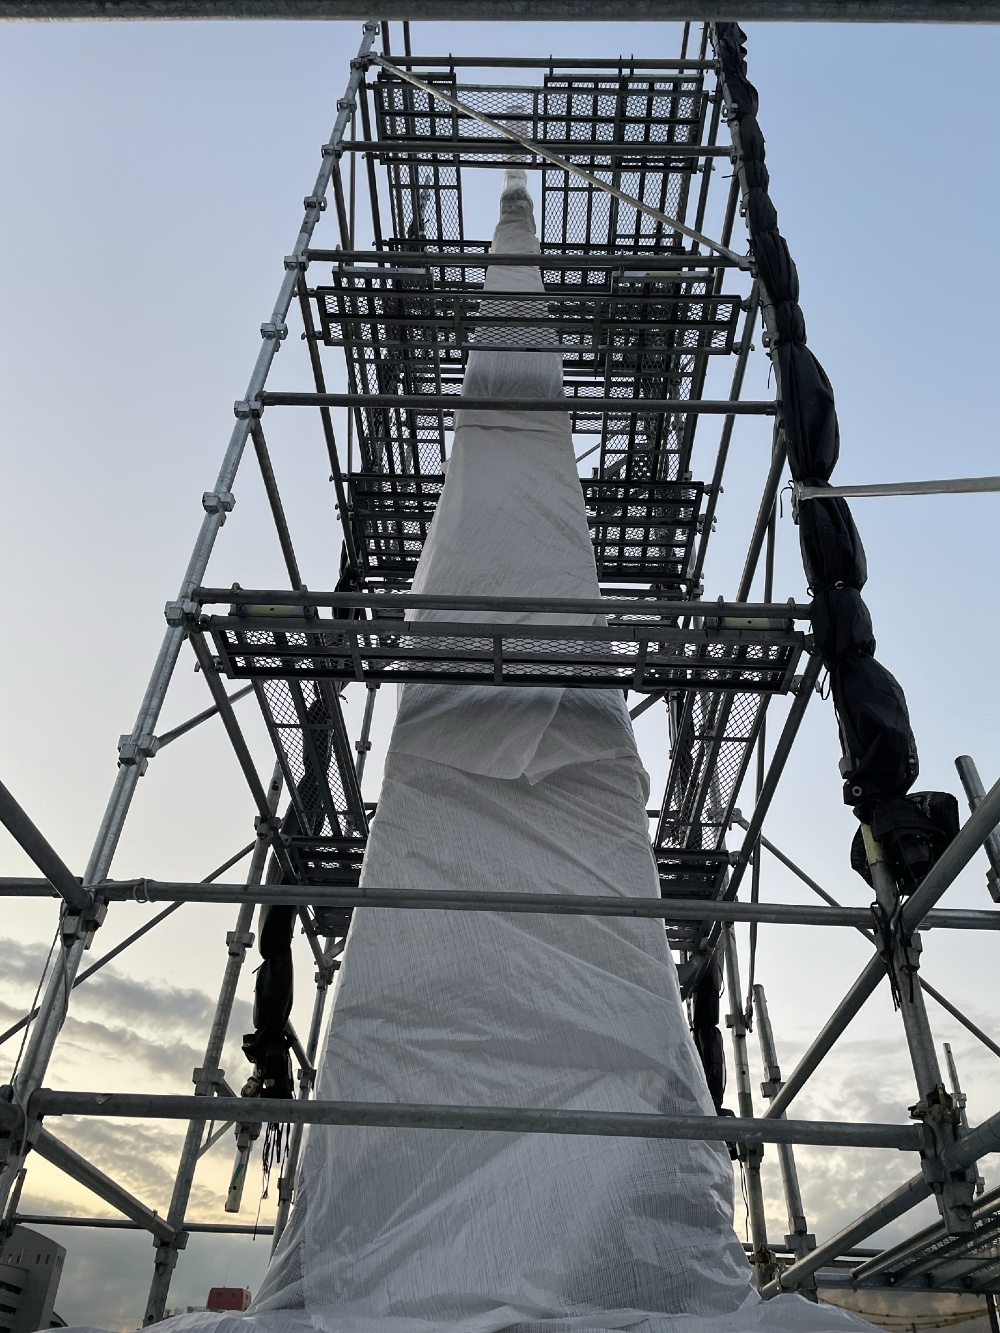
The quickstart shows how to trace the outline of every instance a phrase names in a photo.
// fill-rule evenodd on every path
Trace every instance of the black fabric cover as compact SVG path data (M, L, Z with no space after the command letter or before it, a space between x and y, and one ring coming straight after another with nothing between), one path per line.
M868 813L868 821L902 893L912 892L921 882L934 863L956 835L960 826L958 803L950 793L921 792L877 802ZM872 877L860 828L851 845L851 866L871 885Z
M867 581L867 565L865 553L847 503L843 497L818 497L800 505L799 512L799 533L801 554L809 588L814 595L831 588L847 586L860 592Z
M264 904L260 911L258 947L263 961L256 974L253 1019L255 1031L244 1036L242 1050L256 1068L242 1095L291 1098L294 1094L287 1027L293 1001L293 977L292 940L298 907L296 903ZM281 823L280 837L290 837L300 833L319 834L323 819L321 792L325 785L330 756L329 710L318 690L307 710L306 719L321 772L317 772L308 745L304 748L304 773L297 786L298 804L305 813L307 827L303 829L294 802L288 809ZM286 883L276 858L270 857L266 883Z
M858 808L859 818L878 804L904 798L918 774L917 754L903 693L893 676L874 659L875 641L869 613L860 595L868 576L865 551L847 503L840 497L805 500L798 507L800 543L807 580L814 599L813 634L816 648L830 674L831 688L846 753L845 802ZM727 109L744 190L744 205L753 255L772 334L772 357L780 391L783 432L792 479L810 487L827 485L839 458L839 430L832 387L821 365L806 344L805 322L799 304L799 279L769 197L764 138L757 121L758 95L747 77L745 35L736 23L717 23L715 34Z
M726 1085L726 1067L723 1037L719 1028L721 979L717 954L694 991L692 1017L692 1034L704 1068L708 1085L717 1113L722 1114L724 1109L722 1103Z
M907 793L919 772L915 740L911 731L905 697L896 679L872 657L851 654L836 662L830 673L833 701L840 721L846 753L850 756L851 766L844 783L844 803L864 809L890 795Z
M873 657L876 646L869 611L856 587L828 587L815 595L812 608L814 638L825 667L832 672L839 661L851 656Z
M822 366L805 343L804 321L800 324L786 316L792 335L801 329L801 336L792 341L784 340L780 326L777 334L780 340L774 350L774 359L783 397L782 407L784 430L790 469L795 480L811 485L829 481L839 459L840 439L832 386ZM790 292L776 304L778 314L797 297L798 284L796 275L794 295Z

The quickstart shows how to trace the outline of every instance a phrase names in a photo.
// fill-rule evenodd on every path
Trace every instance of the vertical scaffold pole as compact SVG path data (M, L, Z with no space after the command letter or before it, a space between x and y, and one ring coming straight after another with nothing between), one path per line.
M175 603L168 607L168 626L132 732L119 742L119 769L83 881L87 887L107 878L138 781L156 750L155 728L186 632L182 608L202 582L214 544L232 502L233 485L273 359L287 330L286 318L326 196L378 30L378 23L365 23L358 55L353 61L345 95L338 103L338 113L312 192L305 199L303 219L291 253L285 258L285 274L270 319L261 326L262 344L243 400L236 405L237 420L213 491L203 497L204 518ZM13 1083L13 1099L24 1108L42 1082L68 1009L69 995L87 945L101 919L103 904L98 903L95 915L63 916L66 928L24 1055ZM0 1209L13 1187L26 1155L28 1134L8 1140L0 1177Z
M797 1259L801 1259L815 1247L815 1238L808 1231L792 1144L776 1144L786 1205L789 1232L784 1239ZM777 1053L763 986L756 984L753 988L754 1012L765 1077L761 1092L769 1100L775 1096L782 1083ZM813 1301L817 1300L814 1276L809 1276L798 1289L800 1293Z
M973 1230L972 1211L974 1172L953 1176L940 1166L940 1154L961 1135L960 1113L956 1100L945 1088L919 977L920 939L917 930L907 936L901 926L900 892L894 876L885 861L883 850L868 824L862 823L861 827L878 910L878 944L893 986L894 1000L900 1011L919 1098L911 1113L923 1122L928 1136L923 1159L924 1176L932 1186L948 1234L963 1234Z
M754 1114L747 1048L747 1036L734 928L727 923L722 930L729 1009L726 1021L731 1033L740 1117L752 1118ZM751 1259L758 1286L774 1276L774 1258L768 1247L760 1168L763 1152L762 1144L740 1145L740 1161L744 1169L753 1249Z
M337 965L331 954L333 946L332 941L325 955L325 965L316 972L316 991L309 1033L305 1051L307 1067L299 1069L299 1098L308 1099L314 1085L319 1042L327 996ZM278 1203L273 1231L272 1248L273 1253L287 1224L291 1209L305 1125L298 1123L292 1126L283 1170L278 1183Z
M173 1272L180 1249L185 1248L188 1237L184 1224L199 1153L206 1126L202 1121L190 1121L188 1126L176 1173L167 1219L175 1234L171 1242L156 1244L153 1275L143 1322L146 1326L162 1320ZM224 1073L220 1065L238 983L247 951L254 939L251 929L256 904L241 904L234 928L226 937L228 956L202 1065L193 1071L195 1095L209 1097L220 1091ZM257 887L262 881L268 850L268 839L260 838L253 852L246 883ZM268 803L272 813L276 813L282 784L281 767L276 764L268 792Z

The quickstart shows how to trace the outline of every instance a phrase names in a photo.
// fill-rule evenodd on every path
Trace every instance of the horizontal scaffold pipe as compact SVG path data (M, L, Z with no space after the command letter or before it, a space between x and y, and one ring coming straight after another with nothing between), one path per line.
M526 267L548 270L628 270L641 272L664 271L668 274L687 269L701 270L734 267L734 262L724 256L680 253L649 253L640 251L575 254L558 254L546 252L498 253L471 250L461 251L382 251L374 250L352 251L315 248L306 252L308 262L327 262L341 267L363 265L363 272L370 273L373 267L398 268L443 268Z
M40 1089L31 1099L29 1114L41 1117L63 1115L190 1120L228 1120L247 1123L301 1123L388 1127L699 1140L717 1142L781 1142L838 1147L871 1147L919 1151L924 1141L921 1127L910 1125L823 1122L616 1112L335 1101L310 1101L106 1092L69 1092ZM0 1115L19 1115L17 1107L0 1107Z
M508 141L495 137L474 138L453 133L451 137L438 136L432 139L417 136L348 140L343 144L344 152L377 152L392 156L420 152L421 160L438 159L450 163L468 154L489 154L528 169L535 165L541 170L542 155L526 144L516 145L513 152ZM732 156L730 144L684 144L661 140L639 141L601 141L596 153L592 140L565 140L545 138L544 147L564 155L574 154L590 162L595 158L639 158L673 159ZM495 164L491 161L462 164L487 168ZM528 157L539 159L534 163L517 160ZM535 255L535 268L539 264Z
M13 1218L14 1225L76 1227L100 1230L142 1230L139 1224L128 1219L18 1213ZM273 1234L273 1225L261 1223L249 1224L203 1223L184 1221L183 1232L193 1234L227 1234L261 1236Z
M737 0L588 0L394 0L379 7L383 19L427 21L503 21L632 22L647 20L911 23L988 23L1000 20L996 0ZM0 0L0 20L128 19L365 20L372 14L369 0Z
M613 597L588 599L500 596L468 596L388 592L382 593L299 591L284 589L245 589L201 587L194 594L194 600L203 605L221 604L247 606L299 606L342 608L370 607L383 610L413 609L497 612L550 612L559 614L682 617L700 617L710 619L769 620L811 620L812 606L808 603L746 603L715 601L664 601L639 597L627 599Z
M776 415L777 407L775 400L716 400L590 397L586 396L551 398L474 398L455 393L399 394L384 394L282 391L265 391L258 397L261 407L277 406L298 407L366 407L376 409L394 408L404 411L443 411L565 412L619 415L674 413L713 415Z
M215 884L134 879L104 882L94 886L95 894L110 901L229 903L290 903L301 899L313 907L408 909L649 918L672 921L705 921L754 922L781 925L817 925L855 928L873 923L869 909L817 905L705 900L696 898L642 898L562 894L486 893L480 891L359 887ZM1000 911L944 910L930 913L923 923L926 928L1000 930ZM45 879L0 878L0 897L51 897L51 887Z

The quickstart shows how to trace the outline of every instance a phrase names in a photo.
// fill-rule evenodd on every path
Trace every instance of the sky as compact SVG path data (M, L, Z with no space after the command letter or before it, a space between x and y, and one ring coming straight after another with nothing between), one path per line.
M72 24L0 26L0 75L8 109L0 124L0 281L5 311L0 366L4 482L0 561L7 633L0 661L0 774L73 869L82 871L114 776L117 736L130 730L163 629L162 604L175 595L229 432L299 221L360 35L359 24ZM774 201L798 267L810 340L836 387L843 442L839 482L994 475L998 413L995 383L1000 262L992 241L1000 189L993 166L993 88L1000 28L754 25L749 30L750 74L759 87ZM855 501L854 512L869 554L868 599L882 659L905 686L922 761L918 787L960 792L952 761L971 753L988 788L1000 773L1000 712L993 703L998 641L992 578L1000 498L988 495ZM185 1091L200 1057L235 909L186 907L79 991L47 1081L50 1086ZM156 757L142 781L112 873L199 879L249 840L252 809L220 728L210 723ZM866 906L870 895L848 866L854 818L841 802L836 730L830 702L813 701L765 832L843 901ZM866 961L868 945L850 933L764 929L757 959L787 1071ZM898 1017L880 993L796 1104L798 1114L902 1121L915 1096ZM60 1230L70 1258L57 1309L70 1321L131 1328L142 1314L153 1250L143 1235ZM414 26L421 51L589 54L676 52L672 25L426 25ZM313 420L284 422L274 457L309 584L332 587L340 552L330 488ZM810 1228L826 1235L911 1173L912 1165L895 1155L810 1149L799 1154ZM161 1211L166 1210L180 1127L77 1120L57 1131ZM767 423L740 422L707 573L707 596L733 593L771 446ZM0 910L0 1028L28 1008L56 922L54 904L4 902ZM259 483L247 467L210 571L210 582L273 586L280 569ZM991 936L925 935L926 975L983 1026L994 1029L997 995ZM170 1304L201 1304L211 1283L260 1285L268 1241L195 1237L179 1262ZM941 1011L931 1010L938 1040L952 1042L975 1123L1000 1105L997 1062ZM107 1208L43 1163L33 1163L22 1209L107 1216ZM206 1157L191 1204L196 1220L219 1221L233 1151L227 1142ZM161 731L208 705L205 687L184 656L161 719ZM788 504L779 525L776 598L806 596ZM224 1063L234 1084L245 1076L238 1037L248 1029L252 976L244 973ZM637 732L654 780L668 764L663 716L650 710ZM949 894L946 905L986 907L985 860L979 857ZM114 907L92 950L100 954L137 926L148 908ZM301 351L288 339L271 383L304 388ZM487 172L471 204L487 236L495 210L497 174ZM765 864L764 896L801 902L795 882L775 863ZM365 794L375 800L391 709L377 723ZM15 845L0 833L0 874L34 873ZM773 1235L785 1231L773 1157L766 1162ZM269 771L267 739L249 710L241 712L262 771ZM767 362L758 357L747 393L767 393ZM363 700L347 689L348 719L356 729ZM294 1013L300 1032L308 1025L304 985ZM257 1199L251 1182L241 1221L253 1221Z

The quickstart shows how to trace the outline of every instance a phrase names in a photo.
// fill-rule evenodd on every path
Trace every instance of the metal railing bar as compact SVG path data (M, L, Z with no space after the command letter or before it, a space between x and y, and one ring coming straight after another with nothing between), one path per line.
M615 270L626 268L638 271L664 271L669 275L685 269L703 269L724 270L735 267L732 261L719 256L678 252L629 251L561 254L554 251L493 253L487 250L433 250L407 251L380 249L347 251L316 248L307 251L307 262L330 263L342 268L365 263L364 273L390 272L393 267L425 268L540 267L544 270L568 269ZM440 242L459 245L463 242Z
M51 1090L43 1088L34 1093L28 1110L34 1116L87 1116L202 1121L223 1115L237 1123L255 1121L460 1130L676 1139L716 1142L791 1142L834 1147L869 1147L918 1152L924 1143L922 1128L912 1125L667 1115L641 1113L497 1107L224 1097L209 1098L186 1095ZM19 1114L18 1107L1 1106L0 1117L8 1123Z
M558 398L475 398L456 393L396 394L313 392L271 390L261 392L258 399L261 406L312 407L362 406L370 408L429 411L438 405L453 411L528 412L571 412L578 414L623 416L634 414L687 413L696 412L713 415L775 416L777 409L775 400L726 400L593 397L564 395Z
M285 589L234 589L203 586L194 591L193 599L201 605L237 605L300 606L350 609L368 607L384 610L481 610L485 612L550 612L564 614L678 618L692 616L714 619L764 620L783 621L812 619L812 604L791 601L776 604L715 601L672 601L640 597L625 599L615 596L596 598L569 598L426 594L407 592L329 592L312 590L296 592ZM409 624L407 631L415 634L418 627Z
M344 153L378 153L390 157L396 154L417 154L420 163L439 155L446 162L451 163L465 152L498 154L520 166L531 165L519 162L507 143L498 138L448 137L441 136L432 139L415 137L404 138L388 137L376 140L364 139L344 141ZM667 141L628 141L554 140L545 139L546 148L562 154L571 154L589 159L608 157L648 157L656 159L671 159L717 157L730 159L732 151L729 145L686 143ZM544 157L532 147L523 146L524 153L534 157ZM494 165L461 163L465 166Z
M101 1229L143 1230L147 1229L129 1219L58 1216L16 1213L13 1219L14 1224L39 1225ZM183 1233L269 1235L272 1229L269 1224L235 1224L184 1222Z
M839 906L717 900L694 897L666 898L535 893L493 893L470 890L411 889L293 884L215 884L148 879L106 880L94 886L107 901L230 903L296 903L304 899L313 907L341 908L370 907L443 911L499 912L560 915L633 917L672 921L758 922L779 925L822 925L855 929L872 919L868 909ZM1000 931L1000 912L972 910L941 910L928 913L926 928ZM52 894L46 880L6 877L0 878L0 897L37 898Z
M1000 491L1000 477L996 476L887 483L843 485L834 485L827 487L809 486L793 482L793 498L798 502L827 497L864 498L917 495L984 493Z

